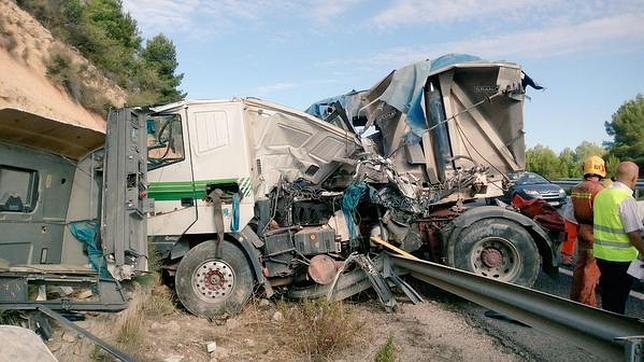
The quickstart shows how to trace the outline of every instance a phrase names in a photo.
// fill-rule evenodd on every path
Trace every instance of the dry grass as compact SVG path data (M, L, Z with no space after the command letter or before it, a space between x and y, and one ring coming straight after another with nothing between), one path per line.
M144 346L147 341L145 337L146 323L144 312L144 304L149 296L149 291L139 287L135 286L133 297L130 301L128 309L120 313L114 325L115 334L113 338L118 348L131 355L137 360L143 360Z
M116 345L124 351L131 354L137 360L145 360L144 352L146 348L151 347L149 341L146 337L146 331L151 324L163 317L170 316L176 312L176 305L173 292L161 282L160 271L161 263L158 252L150 246L148 255L150 256L148 268L150 273L139 277L132 283L134 298L130 301L129 306L116 323L118 329L115 338Z
M117 333L116 338L117 343L127 351L136 351L144 340L145 333L144 332L144 319L143 315L139 313L140 314L131 314L120 326Z
M135 278L136 283L141 284L144 288L153 289L162 284L161 275L161 269L163 262L160 254L156 248L153 243L148 243L148 272L144 274L139 276Z
M116 347L129 354L137 361L144 361L149 359L147 352L152 349L148 333L151 324L176 313L176 305L172 291L166 286L161 284L158 278L153 284L147 284L133 283L133 297L127 310L121 312L113 323L114 332L109 340L112 340ZM112 360L101 350L96 348L90 357L94 361L103 361Z
M290 349L308 359L314 361L328 360L331 356L355 345L363 334L362 324L356 317L355 310L349 305L339 302L330 302L326 300L318 300L314 301L307 301L298 305L291 305L281 304L279 308L285 317L280 324L280 333L285 347Z
M187 360L207 360L213 357L217 360L320 361L331 360L359 346L363 348L368 341L368 331L363 326L365 322L364 317L358 315L358 309L351 305L323 300L298 303L279 302L275 304L253 298L240 314L231 313L231 318L212 322L189 315L178 308L173 291L162 283L155 272L157 261L152 258L150 265L152 284L134 283L133 297L127 310L103 323L109 328L105 339L137 360L162 360L172 355L182 355ZM86 355L93 360L110 360L101 350L89 350ZM211 355L206 352L206 345L213 341L217 342L217 351ZM282 313L283 320L273 320L276 312Z
M6 26L0 17L0 47L5 48L9 53L13 54L13 52L17 46L17 41L14 32L6 28Z
M47 60L47 73L48 77L58 84L62 86L73 99L84 107L97 113L105 116L110 106L110 100L100 91L95 87L91 85L93 79L88 79L87 65L80 65L75 62L73 53L68 49L60 45L52 47L49 51L50 56Z
M143 307L143 311L146 317L153 319L157 317L172 315L176 310L176 304L173 293L167 286L161 285L157 285L151 290L151 294L144 303Z
M394 362L396 359L396 347L392 336L389 336L385 344L379 349L374 359L375 362Z

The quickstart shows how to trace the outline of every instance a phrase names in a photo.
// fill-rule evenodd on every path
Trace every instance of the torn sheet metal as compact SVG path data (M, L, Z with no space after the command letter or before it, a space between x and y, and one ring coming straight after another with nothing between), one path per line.
M354 163L351 158L361 145L354 133L325 122L306 113L297 111L269 102L252 99L245 99L247 128L250 132L249 138L256 165L255 172L263 187L257 194L262 195L268 194L281 178L289 183L302 179L318 186L343 165Z
M427 205L499 196L503 193L503 181L508 173L522 170L525 166L525 151L523 123L523 104L526 86L539 87L514 63L485 61L475 56L463 54L451 54L432 60L425 60L394 71L368 90L350 93L318 102L308 108L308 112L329 121L329 112L344 115L354 128L363 127L361 136L371 142L368 150L382 156L396 174L395 178L387 177L407 198L419 199L418 186L422 184L425 194L423 203ZM340 113L337 107L345 107Z
M343 105L349 120L363 116L368 118L367 126L373 124L375 120L369 118L368 114L362 114L368 111L369 107L375 105L378 100L407 115L409 124L414 134L420 137L427 129L423 107L423 89L430 74L434 73L455 64L477 62L482 60L478 57L465 54L448 54L433 60L426 60L411 64L392 72L374 86L368 90L358 92L353 91L341 96L325 99L310 106L306 112L320 118L325 118L329 110L328 105L336 101Z

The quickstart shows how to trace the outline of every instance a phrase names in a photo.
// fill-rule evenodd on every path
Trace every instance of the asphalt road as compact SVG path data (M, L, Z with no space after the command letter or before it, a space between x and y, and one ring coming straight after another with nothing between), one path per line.
M527 360L542 361L592 361L601 359L569 342L558 337L553 337L533 328L506 320L487 317L485 313L489 310L432 286L424 285L420 282L413 285L427 298L445 303L451 308L463 315L476 327L485 331L491 336L495 338L504 346L512 350ZM564 271L556 279L542 273L534 286L535 289L563 297L568 297L572 279L568 272ZM644 319L644 296L636 292L631 295L627 304L626 315Z

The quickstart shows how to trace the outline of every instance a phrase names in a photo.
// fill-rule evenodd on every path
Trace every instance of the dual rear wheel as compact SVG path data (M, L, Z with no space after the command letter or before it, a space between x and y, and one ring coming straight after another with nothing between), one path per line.
M456 239L448 243L447 257L448 265L494 279L531 287L535 283L541 268L541 259L538 248L529 232L521 225L509 220L498 218L490 218L476 222L461 231Z

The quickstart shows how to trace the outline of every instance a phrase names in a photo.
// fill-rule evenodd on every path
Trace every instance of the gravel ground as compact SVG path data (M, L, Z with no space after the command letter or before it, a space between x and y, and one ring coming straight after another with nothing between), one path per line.
M400 301L395 312L387 313L375 299L367 293L358 301L345 303L351 316L337 323L338 331L349 323L362 325L360 329L346 346L319 360L346 361L372 361L389 338L393 339L396 361L430 360L435 361L517 361L525 359L527 355L489 334L474 323L469 316L456 309L450 304L430 300L416 306L405 300ZM139 361L300 361L313 359L288 345L292 339L283 323L299 323L286 317L281 322L276 317L277 312L287 316L286 308L292 308L294 304L276 304L266 301L252 303L239 315L224 321L212 322L193 316L178 308L167 315L158 315L144 318L140 324L142 339L134 345L128 343L130 351ZM60 361L84 361L96 358L96 350L92 343L84 339L79 339L71 332L57 328L54 338L47 344ZM115 315L88 315L88 320L78 323L111 343L115 343L118 332L124 322L135 315L129 310ZM208 352L210 345L214 351Z
M484 315L489 310L475 304L431 286L414 282L414 287L429 299L440 303L454 312L462 316L480 331L494 337L497 341L517 354L528 360L541 361L591 361L600 360L600 358L568 341L545 333L530 327L502 320L490 318ZM558 278L553 278L542 273L535 284L534 288L545 292L567 298L572 280L567 274L561 273ZM638 318L644 318L644 301L633 296L628 300L626 315Z
M391 335L396 347L396 355L399 361L417 361L421 360L442 361L516 361L523 360L522 356L515 350L504 345L498 340L470 323L469 319L464 315L439 302L429 300L419 305L413 305L407 302L400 303L398 310L394 313L384 313L379 305L373 305L360 306L360 315L369 317L367 328L375 331L365 349L357 350L340 358L347 361L360 360L360 361L373 360L378 350Z

